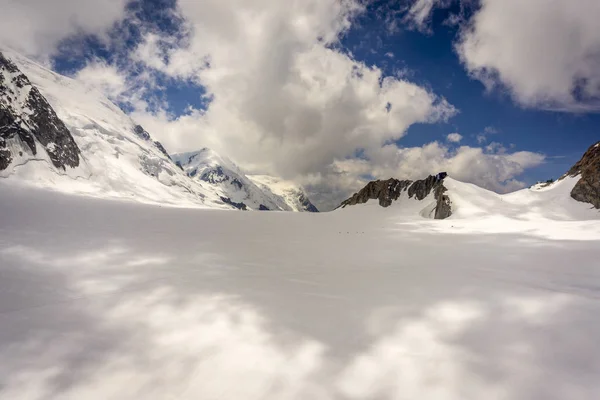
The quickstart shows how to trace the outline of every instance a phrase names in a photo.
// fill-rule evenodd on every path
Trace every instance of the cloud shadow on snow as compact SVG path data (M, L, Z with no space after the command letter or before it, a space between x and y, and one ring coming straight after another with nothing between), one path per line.
M179 220L181 210L153 210L127 221L119 215L89 214L80 221L80 233L39 222L35 230L12 231L10 219L0 233L0 358L2 397L10 398L217 398L408 399L417 398L461 399L476 398L529 399L593 398L600 388L596 378L600 370L599 326L596 322L598 289L584 284L598 280L592 266L583 265L594 253L585 243L566 254L558 240L551 246L530 246L517 235L461 235L435 247L435 254L427 240L436 241L436 235L422 236L407 231L404 248L385 232L367 243L362 233L341 235L337 227L317 238L307 238L302 220L291 220L289 241L277 242L277 232L252 237L244 230L224 242L222 237L231 227L215 227L210 234L187 234L200 222ZM143 220L151 215L162 220L152 231L144 231ZM200 213L206 226L212 226L211 213ZM577 270L564 268L569 262L582 264ZM239 215L240 230L249 216ZM167 248L160 244L176 236Z

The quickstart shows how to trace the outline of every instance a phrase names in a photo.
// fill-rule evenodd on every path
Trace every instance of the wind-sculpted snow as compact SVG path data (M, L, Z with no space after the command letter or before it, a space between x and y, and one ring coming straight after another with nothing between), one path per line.
M596 211L566 196L563 204L558 192L569 193L574 182L565 179L566 186L536 189L507 198L449 179L445 182L457 211L447 220L427 220L410 210L412 199L401 199L385 209L373 202L328 213L250 213L161 207L64 195L0 182L0 399L318 399L555 400L596 398L600 390L599 314L600 310L600 223Z

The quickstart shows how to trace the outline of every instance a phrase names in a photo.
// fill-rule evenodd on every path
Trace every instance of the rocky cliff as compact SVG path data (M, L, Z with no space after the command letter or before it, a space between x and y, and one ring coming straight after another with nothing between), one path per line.
M439 179L434 176L430 176L425 179L416 181L406 180L400 180L392 178L385 180L378 180L370 182L362 189L351 197L342 203L338 208L344 208L348 206L365 203L369 200L377 200L382 207L389 207L394 200L396 202L405 191L408 198L422 201L433 192L434 198L436 202L433 217L436 219L443 219L447 218L452 214L450 197L444 193L448 190L443 186L443 179Z
M600 209L600 141L590 147L579 161L569 170L565 176L575 177L580 176L580 179L571 191L571 197L578 201L592 204L595 208Z
M32 158L45 156L39 154L40 150L44 153L55 167L64 170L68 167L77 167L80 161L79 156L80 152L78 147L66 126L40 92L19 69L15 64L0 53L0 170L6 169L18 158L20 163Z

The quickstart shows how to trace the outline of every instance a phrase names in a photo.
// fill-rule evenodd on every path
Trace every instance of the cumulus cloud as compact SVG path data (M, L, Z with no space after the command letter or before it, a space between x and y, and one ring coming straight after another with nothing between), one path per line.
M525 151L510 152L504 147L500 152L498 148L489 149L466 146L455 148L436 142L432 142L419 147L399 147L394 144L385 145L381 150L368 154L363 158L354 158L337 161L331 165L328 173L322 176L312 176L309 181L303 182L315 198L324 209L330 209L339 205L341 201L360 189L371 179L387 179L391 177L416 180L441 171L446 171L455 179L477 185L499 193L505 193L524 188L527 184L517 179L526 169L538 166L545 162L546 158L543 154ZM322 190L329 185L328 178L336 176L335 191Z
M600 23L600 2L593 0L552 1L542 0L483 0L479 9L463 29L456 47L461 59L468 71L490 89L500 86L508 88L515 101L526 107L536 107L567 111L600 111Z
M142 41L117 65L94 59L74 77L102 90L112 100L130 105L132 117L174 152L210 147L231 158L251 172L273 174L305 184L318 208L330 209L370 179L396 177L416 179L446 169L455 177L498 191L507 191L524 185L514 179L526 169L543 162L543 156L529 152L513 153L467 147L450 147L436 142L413 148L400 148L394 144L412 124L444 122L458 111L444 99L411 81L407 75L386 76L380 68L364 64L340 48L339 38L351 27L355 17L364 11L363 1L354 0L308 0L290 3L277 0L208 0L204 1L178 0L175 12L180 30L175 36L150 27L140 27L141 21L133 21L142 35ZM41 16L49 6L44 1L36 11L32 0L26 0L9 9L16 20L40 22L25 28L19 40L15 30L0 25L1 41L38 55L51 54L60 41L74 32L101 33L125 15L124 0L98 2L60 0L43 20ZM189 108L183 115L171 115L167 104L152 105L146 95L155 87L157 73L182 85L193 83L205 89L197 94L209 105L204 109ZM420 1L420 8L413 8L414 20L426 24L433 6L443 6L446 1ZM460 143L461 135L452 133L447 139L453 143Z
M78 33L85 33L103 36L108 28L124 17L127 0L54 0L50 1L38 0L0 0L0 44L11 47L23 53L43 59L52 54L60 41L71 35Z
M447 135L447 141L453 143L458 143L462 140L463 136L458 133L451 133Z
M363 10L358 1L312 0L288 4L276 0L246 1L212 1L200 2L181 0L179 6L190 37L185 46L164 46L169 41L152 34L135 52L135 59L174 78L192 80L204 87L213 101L206 110L165 121L163 113L153 122L151 116L137 115L156 128L157 136L174 151L209 146L258 171L273 173L289 178L303 175L323 173L334 161L354 154L358 149L379 148L386 142L401 138L413 123L443 121L457 112L452 106L426 89L401 78L385 76L379 68L367 66L335 48L339 38L350 26L353 16Z
M425 33L431 33L430 23L431 15L436 8L444 8L449 6L452 2L452 0L415 0L405 15L404 22L408 24L409 27Z
M375 175L382 177L387 176L397 176L415 179L424 177L442 170L448 171L454 178L471 183L499 192L506 192L516 189L513 179L523 173L525 169L540 165L546 157L542 154L524 151L511 153L504 151L500 153L490 153L481 148L476 147L462 146L457 149L453 149L438 142L432 142L421 147L401 148L394 145L388 145L378 154L373 157L379 167L375 169ZM523 187L525 183L519 183L519 188Z
M101 60L96 60L89 63L82 69L76 73L75 78L86 84L102 91L106 96L115 101L119 101L128 90L127 78L116 66L107 64L107 63Z

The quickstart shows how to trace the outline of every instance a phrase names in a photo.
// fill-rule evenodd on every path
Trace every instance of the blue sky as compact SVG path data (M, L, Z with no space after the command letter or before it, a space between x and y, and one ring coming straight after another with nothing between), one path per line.
M173 152L207 146L227 155L252 172L271 173L303 183L313 193L328 193L331 204L364 184L366 179L392 176L414 178L446 168L456 177L500 192L513 190L538 181L561 176L598 138L600 97L600 29L595 18L597 5L556 2L549 8L543 0L486 0L359 0L304 0L286 4L273 0L205 0L119 0L104 4L83 0L74 7L68 0L57 0L52 6L14 7L6 22L24 19L38 23L26 25L32 31L0 31L0 40L35 58L49 62L56 71L96 85ZM462 140L452 143L445 138L452 133L460 133Z
M445 123L411 125L406 136L397 142L399 146L418 146L436 140L443 140L447 134L458 131L464 138L461 144L478 146L477 136L489 130L496 133L487 136L486 143L497 142L508 148L541 152L548 156L544 164L528 170L522 177L527 183L559 176L574 163L587 148L599 138L600 116L596 113L571 113L547 111L523 107L514 103L504 91L488 92L481 82L471 78L461 63L454 47L459 27L446 24L447 17L459 10L458 3L447 9L438 9L433 13L429 32L414 30L399 22L397 30L391 32L382 16L382 12L389 17L388 2L381 1L370 5L368 10L357 19L350 30L342 38L339 48L351 53L356 60L380 68L389 76L402 69L411 81L429 88L435 93L444 97L461 112ZM67 52L57 53L53 59L56 71L70 75L94 57L117 63L123 52L131 51L142 39L140 28L128 19L117 28L113 29L111 46L102 45L92 37L70 39L65 42L81 51L75 58ZM190 81L182 81L157 74L161 88L148 93L148 97L159 97L166 102L169 111L176 116L183 114L189 106L202 109L208 106L203 87ZM175 0L149 0L129 4L129 8L144 25L144 29L151 29L174 35L181 35L179 21L164 11L175 7ZM128 33L128 39L123 41L124 31ZM402 13L394 18L401 21Z
M522 107L514 103L504 91L487 92L485 86L479 81L471 78L460 62L454 46L459 28L444 23L452 13L458 13L458 3L447 9L436 10L432 16L431 33L424 33L401 26L397 32L391 32L379 16L380 7L387 2L383 1L375 4L370 12L366 13L342 41L344 47L350 50L356 58L369 64L381 67L388 74L393 74L395 70L408 68L411 81L430 87L435 93L443 96L461 111L447 123L433 124L417 124L410 127L409 134L397 142L404 146L416 146L433 140L437 140L451 132L457 132L464 136L462 144L478 145L477 136L488 127L493 127L498 134L488 135L488 142L499 142L508 147L513 143L518 149L541 152L548 156L546 162L538 167L528 170L524 177L528 184L544 179L559 177L576 162L590 145L600 140L600 113L574 113L550 111ZM393 58L387 57L387 53L393 54Z

